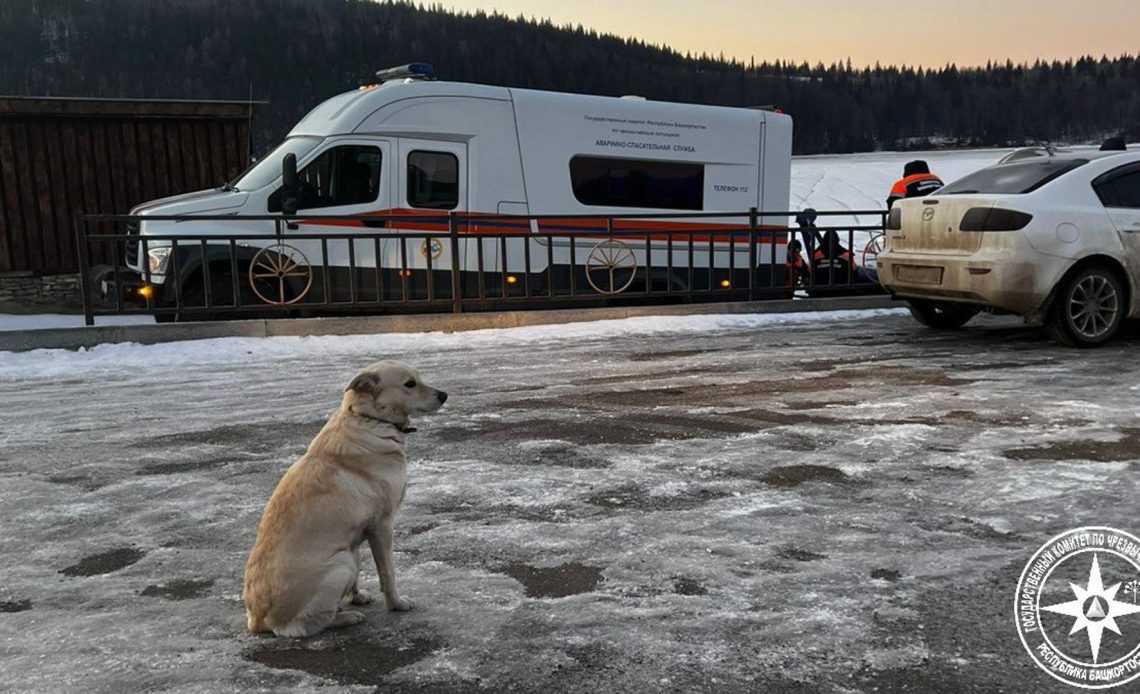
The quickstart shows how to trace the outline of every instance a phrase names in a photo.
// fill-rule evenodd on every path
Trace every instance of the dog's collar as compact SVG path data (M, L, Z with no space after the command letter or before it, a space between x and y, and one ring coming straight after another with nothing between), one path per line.
M402 426L398 424L362 413L350 408L349 411L354 415L361 418L393 427L402 434L408 434L417 431L417 428L405 425ZM400 440L395 437L383 437L392 440Z

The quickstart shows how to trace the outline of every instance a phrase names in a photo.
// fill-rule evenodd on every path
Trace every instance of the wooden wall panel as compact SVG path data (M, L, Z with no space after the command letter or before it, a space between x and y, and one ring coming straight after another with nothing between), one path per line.
M74 271L78 265L73 223L75 212L124 214L141 202L220 185L244 170L249 159L249 115L253 105L237 102L199 102L0 98L0 272L54 273Z
M4 236L0 241L0 271L9 272L13 270L17 262L16 258L15 237L23 227L21 208L15 188L15 157L11 124L0 119L0 209L0 219L3 219L3 227L0 231Z

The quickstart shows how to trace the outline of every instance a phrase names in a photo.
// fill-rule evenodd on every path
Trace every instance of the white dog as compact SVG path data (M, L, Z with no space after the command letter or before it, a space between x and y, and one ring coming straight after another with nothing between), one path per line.
M346 600L355 605L371 603L371 596L357 589L360 543L368 539L388 609L398 611L410 610L414 603L398 594L393 563L393 521L405 495L406 473L405 440L410 416L434 412L442 406L448 394L424 384L415 369L397 362L378 362L361 371L349 384L339 408L310 445L305 455L286 472L269 500L260 523L257 538L246 565L243 596L250 632L271 631L279 636L309 636L330 628L359 624L364 618L361 613L342 609Z

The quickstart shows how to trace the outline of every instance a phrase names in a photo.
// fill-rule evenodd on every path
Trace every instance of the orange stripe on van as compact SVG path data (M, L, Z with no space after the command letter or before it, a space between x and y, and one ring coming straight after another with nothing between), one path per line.
M459 233L466 235L530 236L571 232L595 232L609 236L608 218L586 216L578 217L536 218L538 232L532 231L530 218L507 217L489 213L466 213L459 220ZM652 240L661 241L671 239L675 242L713 243L747 243L746 237L715 232L748 232L748 225L701 222L697 221L664 221L633 219L617 219L613 221L613 238L629 240L644 240L647 236ZM392 209L367 213L363 216L384 218L388 224L402 230L434 232L448 232L448 221L417 221L416 218L443 218L447 213L425 210ZM778 243L786 243L789 228L781 225L758 225L758 242L770 243L773 239ZM359 228L367 227L363 220L353 220L312 218L295 220L297 224ZM661 233L671 231L692 233Z

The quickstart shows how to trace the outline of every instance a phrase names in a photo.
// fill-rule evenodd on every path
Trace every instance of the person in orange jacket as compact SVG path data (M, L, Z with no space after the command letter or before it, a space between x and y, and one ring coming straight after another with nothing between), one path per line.
M931 173L927 162L920 160L916 160L907 163L904 168L904 176L892 186L886 203L889 210L896 201L901 199L929 195L944 186L943 180Z
M810 265L801 257L802 243L798 240L793 239L788 242L786 256L784 280L784 287L791 289L799 288L807 285L810 272Z
M813 254L813 261L817 269L828 278L828 284L832 280L837 283L847 281L847 273L852 270L857 272L858 268L853 265L851 253L840 242L839 234L833 230L828 230L822 237L821 242L817 245Z

